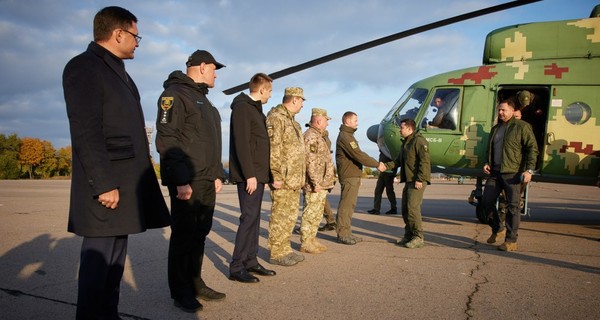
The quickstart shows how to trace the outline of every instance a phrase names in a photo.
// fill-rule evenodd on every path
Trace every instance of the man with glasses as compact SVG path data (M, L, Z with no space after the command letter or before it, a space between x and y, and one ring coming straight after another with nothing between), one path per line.
M133 59L135 50L138 46L137 18L128 10L118 7L106 7L96 14L93 25L94 41L90 43L86 51L72 59L65 67L63 75L64 96L69 119L73 152L71 191L68 231L83 237L80 259L76 319L119 319L118 308L120 285L126 259L128 235L142 232L150 228L160 228L169 225L170 217L150 160L150 156L139 92L125 69L123 59Z

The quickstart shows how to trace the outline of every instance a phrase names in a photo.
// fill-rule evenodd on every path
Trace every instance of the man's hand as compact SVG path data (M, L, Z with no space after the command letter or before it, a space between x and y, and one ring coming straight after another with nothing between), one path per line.
M522 181L523 183L527 183L531 181L532 177L532 174L526 171L522 173Z
M387 170L387 169L386 165L382 162L380 162L377 168L379 170L377 171L383 172Z
M113 190L100 194L98 198L98 202L103 206L107 208L114 209L118 208L119 197L119 193L118 189L113 189Z
M273 188L278 189L282 188L283 186L283 181L274 181L272 184Z
M189 200L191 197L192 193L192 189L190 185L189 184L185 184L187 185L177 186L177 194L176 198L180 200Z
M420 181L416 181L415 183L415 187L418 191L419 190L423 187L423 183Z
M489 164L486 163L483 167L483 172L487 175L489 175L491 171L489 170L491 169L489 165Z
M222 187L223 185L221 180L217 178L217 180L216 178L214 182L215 184L215 192L218 193L222 190Z
M246 182L246 192L250 195L252 195L253 192L256 191L257 187L257 181L256 177L251 177L253 178L248 178Z

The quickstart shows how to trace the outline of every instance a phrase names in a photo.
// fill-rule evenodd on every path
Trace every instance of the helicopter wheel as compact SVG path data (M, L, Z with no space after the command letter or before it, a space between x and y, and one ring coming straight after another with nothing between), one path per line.
M488 224L488 217L484 209L483 203L482 203L481 199L478 199L478 202L476 206L476 215L479 222L483 224Z

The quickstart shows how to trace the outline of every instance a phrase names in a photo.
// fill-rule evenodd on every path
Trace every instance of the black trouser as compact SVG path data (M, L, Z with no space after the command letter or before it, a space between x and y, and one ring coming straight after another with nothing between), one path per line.
M214 181L202 180L189 182L192 189L192 197L188 200L180 200L176 198L177 190L175 186L169 186L169 190L171 202L171 212L172 220L168 259L168 280L172 299L179 299L186 297L194 297L196 293L196 288L204 286L201 276L202 262L204 254L205 240L211 229L216 198Z
M108 237L84 237L82 243L80 261L78 287L78 299L77 304L76 319L119 319L118 314L118 308L120 288L120 284L126 259L128 236L124 235L122 236Z
M505 227L501 225L501 219L496 206L498 198L503 190L505 193L507 205L505 223L507 228L506 239L507 242L516 242L518 237L518 232L520 221L520 202L521 174L517 173L501 174L496 171L492 171L490 176L486 182L482 200L485 212L491 217L489 224L494 233L500 232Z
M382 196L383 190L385 187L387 197L390 203L392 211L397 209L396 201L396 197L393 185L395 174L383 172L379 174L376 185L374 193L374 204L373 209L380 210L381 206Z
M263 183L257 183L257 188L250 196L246 190L247 182L241 182L237 184L237 188L241 214L240 217L240 223L236 234L235 245L230 266L230 273L239 272L245 269L256 266L258 263L257 257L260 223L260 216L262 200L265 186Z

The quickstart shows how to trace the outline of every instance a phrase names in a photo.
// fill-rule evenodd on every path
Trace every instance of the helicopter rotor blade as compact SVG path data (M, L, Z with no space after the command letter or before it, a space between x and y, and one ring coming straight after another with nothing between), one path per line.
M304 70L336 59L368 49L390 42L395 41L413 35L455 23L488 14L509 9L516 7L541 1L543 0L518 0L514 1L482 9L463 14L421 26L407 30L371 41L349 48L294 66L269 74L273 80ZM223 93L229 95L249 88L249 82L224 90Z

